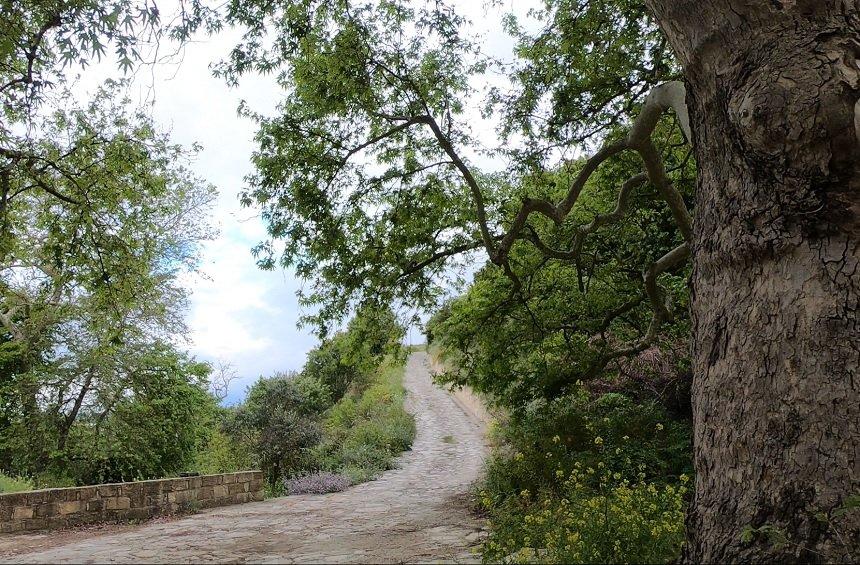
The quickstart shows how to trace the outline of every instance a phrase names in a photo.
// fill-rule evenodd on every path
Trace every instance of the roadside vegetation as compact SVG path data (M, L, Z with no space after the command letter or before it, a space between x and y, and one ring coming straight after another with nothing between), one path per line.
M67 101L50 113L36 113L27 139L15 139L33 152L32 156L0 161L3 197L0 209L0 470L10 476L28 477L35 487L75 485L159 477L185 468L202 442L217 405L209 390L209 367L191 358L182 348L183 313L188 293L179 280L197 271L200 245L214 234L207 214L216 194L214 188L190 173L187 167L195 152L175 145L142 112L128 106L120 84L108 84L86 106Z
M153 363L129 392L113 402L109 413L100 412L97 405L83 405L77 418L70 424L63 450L38 450L44 443L28 441L16 427L5 428L0 436L0 492L14 492L44 488L160 478L184 472L219 473L261 468L267 475L269 495L305 492L329 492L372 479L391 467L396 456L411 446L415 431L413 418L404 409L403 373L406 349L400 344L404 331L389 308L367 308L360 309L345 330L324 341L309 354L304 370L261 378L247 390L245 401L235 406L222 407L210 384L211 367L173 352L163 352L172 363L165 367L155 363L165 357L149 358ZM43 432L55 420L45 408L30 415L40 418ZM45 441L57 435L38 438Z
M403 329L389 308L365 308L360 310L344 331L325 341L310 353L302 372L284 373L260 379L248 389L246 400L237 406L220 409L217 424L206 447L197 457L197 470L204 472L222 472L243 468L260 468L266 473L270 495L310 492L330 492L372 479L391 467L397 455L411 446L415 431L413 418L403 408L404 392L402 381L406 351L401 344Z
M637 297L637 264L643 257L658 256L670 233L669 220L652 199L642 198L630 225L607 228L601 241L588 250L591 258L577 264L549 265L534 248L520 247L514 256L522 271L522 288L512 294L507 278L490 264L480 269L463 294L443 304L425 326L429 344L447 369L439 380L452 385L469 385L489 403L498 421L491 431L493 448L482 483L476 486L476 501L489 520L490 534L482 550L486 562L598 563L603 562L669 562L678 559L684 539L684 515L690 498L692 459L689 390L692 375L685 345L688 335L686 271L660 278L676 310L658 342L629 357L602 364L600 343L630 341L648 330L648 305ZM604 211L614 206L608 188L621 182L631 164L605 169L601 183L588 183L579 198L587 210ZM546 176L547 183L565 185L564 174ZM578 222L588 223L590 212L579 212ZM664 230L649 227L655 220L666 223Z
M11 477L0 472L0 493L11 493L33 490L33 483L29 479L18 477Z
M657 398L644 398L634 389L606 391L602 385L577 382L559 395L533 398L518 405L487 392L481 395L491 404L495 419L490 431L492 450L483 479L474 488L477 507L487 515L490 533L482 548L484 562L531 563L649 563L672 562L679 557L684 538L684 514L689 501L692 472L691 429L687 415L672 412ZM442 380L478 383L456 368L442 376ZM446 365L453 366L453 358L466 363L464 356L448 349ZM431 322L438 339L445 334L438 317ZM641 377L656 381L655 373L642 373Z

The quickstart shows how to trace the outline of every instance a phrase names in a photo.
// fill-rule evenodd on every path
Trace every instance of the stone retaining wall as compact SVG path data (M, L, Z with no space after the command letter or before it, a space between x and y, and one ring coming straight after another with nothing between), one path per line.
M30 530L51 529L107 521L111 522L144 519L159 515L194 511L198 509L262 500L264 476L259 470L235 473L97 485L82 487L48 489L18 493L0 494L0 533Z

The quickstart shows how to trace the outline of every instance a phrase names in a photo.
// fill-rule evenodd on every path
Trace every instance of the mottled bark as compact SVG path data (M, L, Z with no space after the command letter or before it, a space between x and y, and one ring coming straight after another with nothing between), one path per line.
M694 409L696 482L695 498L688 520L687 562L808 561L860 561L860 509L834 517L849 495L860 493L860 144L856 109L860 103L860 0L647 0L685 69L694 146L700 169L693 243Z

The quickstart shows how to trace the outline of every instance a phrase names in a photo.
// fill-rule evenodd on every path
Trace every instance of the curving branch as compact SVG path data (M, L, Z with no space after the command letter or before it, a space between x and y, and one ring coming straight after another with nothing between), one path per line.
M429 126L441 147L445 152L460 172L471 192L476 211L479 227L484 245L491 257L496 255L494 239L489 230L485 204L480 186L469 168L455 150L450 140L444 133L425 105L427 112L421 119L425 124Z
M414 117L404 121L400 124L388 130L377 135L358 145L347 150L345 154L341 159L342 163L346 163L352 156L369 147L381 141L391 137L423 121L422 117Z
M686 241L690 241L692 237L692 219L680 194L669 179L651 136L662 114L669 108L675 109L684 134L689 138L690 134L688 113L684 100L685 86L679 82L670 82L655 88L643 103L643 108L626 138L606 145L585 162L569 188L566 197L553 207L542 200L539 207L534 201L524 202L512 225L499 247L495 255L491 253L491 259L498 264L505 261L512 245L532 212L539 211L560 225L573 208L588 180L605 160L628 150L634 150L639 154L645 167L647 180L656 186L667 203L680 230ZM612 214L612 218L599 221L600 225L623 218L623 214ZM576 254L576 241L570 253ZM628 196L624 192L620 197ZM588 233L599 227L595 226Z
M643 276L646 293L655 312L654 316L658 323L672 320L672 315L670 306L665 299L662 291L657 282L658 275L668 270L677 266L687 260L690 255L690 249L689 244L684 243L669 252L649 267Z
M599 356L589 369L588 374L592 376L601 371L613 360L638 354L654 344L658 336L659 329L663 323L672 319L671 310L663 293L656 281L658 275L683 263L690 255L689 245L684 243L669 252L649 267L643 276L647 295L654 312L645 335L633 344L605 352Z
M685 100L685 88L682 82L671 82L656 87L646 98L641 111L625 139L608 144L587 160L570 186L564 199L554 206L545 201L525 200L495 254L488 248L492 261L505 267L505 272L511 279L516 290L522 286L508 264L508 253L515 240L522 238L521 232L526 228L529 232L524 238L532 242L539 251L547 257L565 260L578 260L586 237L604 225L621 221L628 212L632 193L647 180L657 188L668 206L685 242L668 253L648 268L643 275L645 292L653 310L652 319L644 336L634 344L609 351L600 355L589 373L601 370L614 359L639 353L656 341L661 324L672 319L671 309L657 281L658 275L686 261L690 255L690 242L692 238L692 219L682 197L669 178L652 136L662 114L671 108L676 113L679 124L688 142L692 139L689 116ZM621 187L614 210L606 214L595 216L590 223L577 226L570 250L557 250L546 245L527 221L531 213L538 212L553 220L556 225L560 225L573 208L588 180L604 161L627 150L635 151L642 160L645 171L627 180Z
M422 270L426 267L442 259L479 248L485 246L482 240L473 242L453 247L440 251L434 253L427 258L421 261L411 261L396 278L401 279L418 272Z
M439 260L483 246L493 263L501 267L513 284L512 296L522 291L522 283L510 265L509 254L517 239L527 239L546 257L576 262L581 254L586 237L606 225L622 221L629 212L632 193L647 181L654 185L669 208L685 242L651 265L643 274L645 293L654 313L646 334L634 344L604 353L598 359L595 370L604 368L612 359L641 352L655 341L661 324L672 319L671 310L657 281L658 275L679 265L690 256L689 244L692 239L692 218L680 193L673 185L652 137L661 116L668 110L673 110L686 140L690 142L692 134L684 84L675 80L656 87L646 96L641 109L625 138L608 143L584 162L561 200L556 203L543 199L524 198L509 227L501 236L494 235L490 227L481 186L465 161L458 153L449 137L433 116L427 104L420 96L420 91L403 76L385 68L392 77L412 89L423 109L418 115L401 115L376 112L376 116L398 124L388 131L368 141L362 148L415 125L425 125L430 128L439 146L459 172L471 194L481 235L480 240L437 252L419 262L414 261L405 267L399 278L410 275ZM626 151L634 151L642 160L644 171L628 179L620 188L615 207L611 212L596 215L590 222L575 227L569 249L555 249L543 242L528 220L535 213L550 219L556 226L561 226L570 214L589 180L604 162ZM625 312L641 302L625 305Z
M606 145L585 162L562 200L555 204L543 199L524 198L509 228L501 238L498 247L494 243L500 239L492 235L489 227L485 203L480 186L471 170L455 149L450 139L442 130L425 104L425 114L418 116L391 115L377 112L378 116L403 123L395 129L399 131L416 124L425 124L430 128L440 146L460 173L471 192L482 239L491 261L501 267L507 263L511 248L517 239L528 239L535 242L539 249L550 257L562 259L576 259L585 236L606 224L620 220L624 216L630 193L646 179L656 186L667 203L684 238L689 242L692 237L692 220L681 195L673 186L667 174L651 136L662 114L670 108L676 112L680 126L689 141L691 137L689 117L685 101L685 88L682 82L674 81L656 87L646 98L641 111L626 138ZM572 210L589 179L605 161L627 150L637 151L643 162L646 174L636 176L623 186L616 211L604 216L599 216L586 226L578 227L572 248L566 251L554 250L545 245L533 234L523 237L521 232L527 227L530 214L539 213L560 226Z

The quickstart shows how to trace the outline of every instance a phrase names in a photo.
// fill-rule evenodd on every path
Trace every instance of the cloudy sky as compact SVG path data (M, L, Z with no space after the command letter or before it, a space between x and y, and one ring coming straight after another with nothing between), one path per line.
M227 402L235 402L243 397L245 388L260 376L279 371L301 369L307 352L317 343L309 330L296 328L301 312L295 293L302 283L289 271L279 269L273 272L262 271L256 267L249 249L265 237L265 229L256 211L239 206L237 195L243 186L243 178L251 171L250 156L253 150L254 123L237 116L236 108L243 98L254 111L272 111L281 96L271 77L246 77L236 89L211 76L210 64L224 56L239 36L235 31L228 30L213 38L200 36L185 47L181 61L142 69L135 78L131 92L133 102L149 106L157 125L171 132L173 141L188 146L196 142L204 147L193 164L194 172L218 188L220 195L213 213L213 220L220 230L220 237L204 246L202 267L205 277L195 277L188 283L193 292L187 318L191 352L201 359L232 364L240 377L232 383ZM508 0L498 7L486 8L478 0L461 0L461 12L474 22L475 31L485 36L487 53L509 58L513 44L501 29L500 16L512 10L522 14L527 8L526 3ZM115 67L104 64L83 74L77 87L83 97L108 75L116 75ZM477 123L485 143L492 143L493 128L475 114L469 118ZM169 0L159 1L163 13L169 13ZM410 333L413 343L424 339L413 329Z

